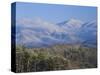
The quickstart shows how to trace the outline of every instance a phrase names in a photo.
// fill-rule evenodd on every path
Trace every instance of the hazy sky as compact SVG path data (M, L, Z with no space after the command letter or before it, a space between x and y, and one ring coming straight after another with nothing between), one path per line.
M85 22L89 21L96 20L97 16L97 8L95 7L78 6L60 5L55 4L57 5L51 4L44 4L30 3L23 3L17 2L16 5L17 9L16 7L16 17L17 19L26 18L33 19L39 17L37 18L41 18L50 22L58 23L63 21L68 20L72 18L78 19L81 20Z

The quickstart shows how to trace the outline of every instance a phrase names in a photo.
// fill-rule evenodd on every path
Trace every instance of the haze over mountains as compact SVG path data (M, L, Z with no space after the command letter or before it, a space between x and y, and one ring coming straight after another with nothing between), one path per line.
M62 22L54 24L55 23L51 23L39 18L34 20L28 19L24 19L26 18L19 20L16 22L16 44L19 45L23 45L27 47L41 47L50 46L56 44L79 44L83 46L94 47L96 47L97 43L97 26L96 21L84 22L77 19L72 19L66 20Z

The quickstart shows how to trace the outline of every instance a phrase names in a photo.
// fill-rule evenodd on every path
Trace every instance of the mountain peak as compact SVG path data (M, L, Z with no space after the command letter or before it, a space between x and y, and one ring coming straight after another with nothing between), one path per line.
M68 20L67 25L70 25L71 26L80 28L83 23L81 20L76 19L72 18L73 19Z
M84 23L82 21L74 18L71 18L71 19L64 21L60 23L58 23L58 25L62 25L67 26L65 25L69 26L78 27L82 27L80 26Z

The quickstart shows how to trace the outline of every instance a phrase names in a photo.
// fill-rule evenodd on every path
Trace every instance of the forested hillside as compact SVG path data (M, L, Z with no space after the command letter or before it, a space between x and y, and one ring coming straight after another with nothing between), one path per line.
M42 71L58 70L76 69L92 68L96 68L97 66L97 50L96 48L92 48L82 47L75 45L76 46L62 45L56 45L51 47L45 48L47 47L41 48L27 48L23 46L17 46L16 49L16 72L27 72Z

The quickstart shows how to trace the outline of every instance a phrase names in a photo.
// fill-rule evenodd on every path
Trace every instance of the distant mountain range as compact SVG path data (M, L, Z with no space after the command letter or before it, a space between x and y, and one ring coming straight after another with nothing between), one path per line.
M97 22L95 21L93 21L85 23L82 21L76 19L72 19L58 23L56 23L56 24L45 21L41 19L32 20L28 19L21 19L16 22L16 44L19 45L23 45L27 47L39 47L50 46L56 44L79 44L83 46L94 47L98 46L97 45Z

